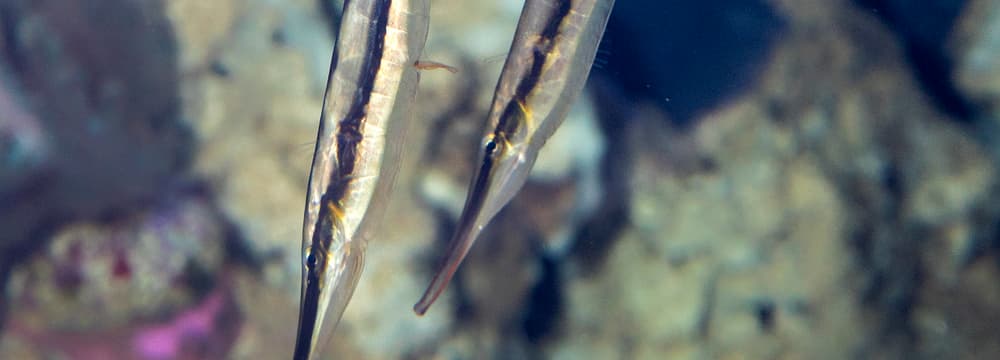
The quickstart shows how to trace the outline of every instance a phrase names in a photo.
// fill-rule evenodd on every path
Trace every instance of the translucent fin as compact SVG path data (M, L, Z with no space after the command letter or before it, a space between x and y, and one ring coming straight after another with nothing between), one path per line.
M441 265L428 287L418 302L414 305L413 310L419 315L423 315L446 288L458 267L465 257L484 226L477 224L487 222L482 219L481 205L487 195L484 187L478 191L475 184L471 191L458 223L458 229L449 243L449 247ZM489 171L484 172L480 171L474 184L487 183Z
M329 302L325 310L325 315L319 325L319 335L315 342L315 348L309 359L318 359L320 354L325 354L324 350L333 338L333 334L356 288L364 267L364 253L363 249L352 248L344 257L342 267L326 285L332 285Z
M303 259L303 277L298 332L293 358L297 360L313 359L321 353L321 349L330 339L353 293L362 272L364 260L364 242L350 241L347 237L342 219L342 212L334 201L323 196L318 213L318 219L311 243Z
M334 332L344 311L352 296L362 272L364 264L364 250L352 248L344 252L336 259L332 259L331 267L324 278L306 276L303 286L303 291L298 333L293 359L298 360L317 359L332 338Z
M519 191L524 184L536 157L537 153L523 154L514 152L493 161L487 149L483 164L472 183L466 203L458 222L458 228L450 242L449 247L441 265L430 284L419 301L414 306L414 311L419 315L423 315L446 288L456 271L483 229L492 219Z

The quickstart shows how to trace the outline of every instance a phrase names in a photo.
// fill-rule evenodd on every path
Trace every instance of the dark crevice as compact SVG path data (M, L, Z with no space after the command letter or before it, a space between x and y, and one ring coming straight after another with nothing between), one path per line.
M629 222L630 192L628 188L631 166L631 152L628 142L628 119L631 115L632 104L624 93L604 73L593 73L588 84L593 91L601 132L605 138L606 148L602 156L600 174L603 190L603 194L595 214L581 224L574 234L570 253L579 261L584 272L590 274L598 272L609 254L613 245Z
M994 230L983 243L985 248L990 252L1000 254L1000 217L997 217L994 221ZM994 261L996 266L1000 269L1000 256L996 256Z
M216 59L211 62L209 66L211 72L217 76L223 78L227 78L231 75L231 71L229 67L220 59Z
M468 115L477 113L476 95L481 87L477 76L465 76L459 85L460 89L455 92L464 96L457 96L457 102L453 103L438 116L431 120L428 125L430 137L443 137L456 126L458 119L466 119ZM448 247L451 237L457 226L457 221L447 209L442 208L437 204L425 202L426 206L432 209L435 226L436 242L431 248L435 251L422 262L427 275L433 276L441 259L438 255ZM463 271L457 271L449 284L450 289L456 294L455 316L459 319L468 319L472 316L474 309L474 304L468 299L462 279ZM459 145L446 141L426 141L420 161L423 165L417 168L431 168L433 162L451 147ZM475 73L476 64L473 59L463 58L461 67ZM417 194L422 193L416 181L410 191ZM468 157L470 160L469 164L473 164L477 161L475 152L471 152ZM423 177L423 174L417 174L417 178Z
M906 0L854 0L858 7L872 11L898 39L904 50L906 58L912 67L914 76L935 107L961 123L970 123L974 118L974 105L960 93L952 78L954 64L945 47L957 19L965 5L966 0L932 0L917 2Z
M248 271L257 275L262 275L266 264L281 262L288 255L283 253L280 249L259 253L255 252L251 249L247 240L246 236L242 234L238 225L230 219L226 217L219 212L222 221L224 248L226 256L226 260L234 264L244 265ZM297 254L293 256L301 256ZM213 204L216 203L213 199Z
M35 254L46 246L61 224L65 223L68 219L57 217L51 217L32 229L27 237L27 241L18 242L12 246L8 246L0 248L0 289L7 289L7 283L11 274L16 266L31 258L32 254ZM6 323L6 317L8 309L8 301L10 300L8 296L0 296L0 334L2 334Z
M893 163L887 163L882 170L882 186L887 192L889 197L893 199L901 199L905 196L902 181L902 175L897 165ZM887 209L893 214L898 211L895 207L899 205L893 202L891 209Z
M919 258L921 250L919 240L929 236L910 224L903 209L906 198L911 190L906 182L905 159L900 156L908 146L896 132L885 136L879 143L888 144L886 151L889 157L881 173L870 177L856 173L833 173L830 178L841 179L836 184L839 195L846 200L853 225L848 236L848 245L854 253L861 276L858 290L858 300L866 308L870 323L874 326L873 337L862 352L868 357L890 354L902 356L909 353L916 341L912 314L921 280L922 265ZM827 169L837 169L828 165Z
M10 66L13 73L18 73L23 66L24 60L20 52L20 43L17 36L18 32L17 28L19 23L16 15L20 11L14 7L17 6L11 1L0 2L0 44L2 44L3 57Z
M464 272L457 270L449 284L450 290L454 292L455 305L453 314L456 319L472 319L475 311L475 305L467 295L468 291L465 287L462 280ZM433 219L436 221L436 233L438 234L436 244L431 248L436 249L446 249L450 240L450 236L455 230L457 226L456 220L452 218L450 214L447 210L439 208L431 209L434 213ZM437 269L437 263L442 260L435 254L440 253L436 251L424 261L426 273L432 275Z
M5 259L3 255L0 255L0 289L6 289L13 266L13 262L8 259ZM8 309L9 296L0 296L0 334L6 333L5 329Z
M539 281L531 291L525 309L525 316L522 322L522 328L526 339L531 343L537 344L542 341L553 332L562 314L561 310L564 301L562 291L561 277L559 271L559 263L551 257L541 256L539 260L541 272Z
M456 126L457 119L468 119L471 113L478 117L481 110L476 100L482 88L479 76L460 76L458 89L454 94L462 96L456 96L457 102L444 111L430 122L429 133L433 137L448 133L449 128ZM433 159L439 158L443 151L449 147L458 146L452 142L446 141L428 141L423 150L423 161L427 162ZM471 73L478 73L480 69L475 60L463 57L459 66ZM477 162L476 152L470 152L469 157L473 163Z
M777 309L773 300L769 299L759 299L754 305L754 315L757 320L758 326L762 331L769 333L775 332L774 331L777 313Z

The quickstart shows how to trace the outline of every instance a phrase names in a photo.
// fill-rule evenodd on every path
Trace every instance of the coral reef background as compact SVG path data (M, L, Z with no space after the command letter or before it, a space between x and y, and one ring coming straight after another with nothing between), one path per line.
M340 358L405 359L697 359L1000 358L1000 167L1000 2L989 0L822 0L618 1L585 94L540 156L525 188L484 232L440 303L422 318L410 311L439 260L463 202L492 93L522 2L434 0L425 58L458 66L459 74L424 70L398 181L380 237L369 244L365 274L330 347ZM334 0L0 0L0 355L0 359L277 359L291 356L298 308L302 212L316 128L341 4Z

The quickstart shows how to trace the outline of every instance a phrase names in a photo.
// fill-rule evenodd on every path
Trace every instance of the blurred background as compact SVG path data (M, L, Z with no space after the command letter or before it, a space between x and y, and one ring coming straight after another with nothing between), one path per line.
M330 348L343 359L1000 359L1000 193L997 182L1000 153L1000 0L618 0L584 95L543 152L525 188L485 231L442 299L422 318L410 311L439 260L462 206L489 104L523 1L433 0L431 32L423 58L456 66L461 72L424 71L398 180L380 237L369 243L365 273ZM325 82L342 4L332 0L0 0L0 346L1 359L283 359L291 356L298 310L302 210Z

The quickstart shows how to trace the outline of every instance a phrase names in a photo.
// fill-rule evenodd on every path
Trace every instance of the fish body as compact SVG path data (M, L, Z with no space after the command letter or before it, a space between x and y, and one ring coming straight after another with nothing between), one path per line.
M523 186L540 149L565 118L572 104L582 92L615 0L527 0L523 8L511 48L500 77L488 117L488 127L479 153L482 160L469 188L467 199L442 265L420 300L414 307L414 312L424 314L445 288L481 231Z
M404 130L419 79L415 64L421 54L427 34L429 15L429 0L346 0L341 27L333 53L309 181L302 240L303 274L298 332L293 359L315 359L329 340L356 286L362 271L366 244L380 221L396 174Z

